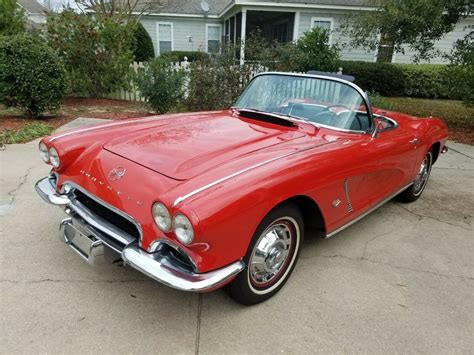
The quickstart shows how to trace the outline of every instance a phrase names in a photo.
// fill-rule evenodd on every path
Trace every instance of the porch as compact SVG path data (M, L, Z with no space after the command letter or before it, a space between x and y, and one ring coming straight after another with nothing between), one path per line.
M281 43L285 43L296 40L297 31L296 26L298 22L297 16L298 12L283 12L256 10L251 10L243 9L224 20L224 41L227 43L232 43L236 46L245 42L246 37L250 34L259 30L264 38L270 42L276 41ZM241 65L245 60L245 53L244 48L241 44L238 55Z

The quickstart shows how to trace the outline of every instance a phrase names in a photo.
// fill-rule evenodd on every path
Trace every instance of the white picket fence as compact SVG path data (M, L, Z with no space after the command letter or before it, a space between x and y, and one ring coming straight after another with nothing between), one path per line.
M130 87L128 90L122 89L107 95L106 94L106 98L121 100L132 101L145 101L145 98L141 94L138 88L132 79L130 82ZM182 62L170 63L170 70L175 71L182 71L185 73L190 73L190 63L187 59L186 56ZM139 69L145 67L146 63L142 62L133 62L129 67L137 73ZM187 86L188 80L185 79L185 95L187 95Z
M146 101L140 92L133 80L130 80L130 88L127 90L122 89L108 95L106 95L106 98L130 101L142 102ZM172 63L170 65L170 71L181 71L185 73L184 86L184 96L187 97L188 93L189 75L185 75L190 73L191 69L190 63L185 56L184 61ZM247 81L248 81L256 75L261 72L268 70L269 69L258 63L254 63L249 72L249 76L245 78L241 78L241 85L245 86ZM145 67L146 63L140 62L133 62L130 66L136 73L141 68ZM342 74L342 68L339 68L338 75ZM323 91L330 91L329 87L323 89ZM301 74L301 72L293 72L297 73Z

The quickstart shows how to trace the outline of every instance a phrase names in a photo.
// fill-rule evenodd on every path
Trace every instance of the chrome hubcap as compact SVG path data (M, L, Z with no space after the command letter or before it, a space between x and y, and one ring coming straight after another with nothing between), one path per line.
M277 221L264 231L256 244L250 259L250 275L252 283L258 286L264 286L277 280L277 277L283 269L290 254L294 237L294 227L289 221Z
M415 192L419 192L424 186L426 183L428 179L429 173L429 163L430 165L429 159L430 159L428 154L424 159L421 165L418 173L415 179L414 184L414 188Z

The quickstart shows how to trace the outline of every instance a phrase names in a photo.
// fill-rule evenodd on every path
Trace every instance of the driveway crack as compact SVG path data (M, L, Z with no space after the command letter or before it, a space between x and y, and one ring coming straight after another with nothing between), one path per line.
M457 150L450 147L449 146L449 151L452 151L464 156L471 159L474 159L474 157L471 156L461 152Z
M469 228L463 226L458 224L445 221L431 216L425 215L412 211L398 203L395 203L395 205L409 213L417 217L421 220L421 219L426 218L437 221L437 222L448 225L453 226L469 231L473 231L473 229Z
M7 194L10 198L10 200L9 205L13 205L13 204L15 200L17 191L27 182L27 179L33 167L31 167L27 169L26 173L22 176L21 175L20 180L16 187L9 191Z
M334 254L336 255L318 255L318 257L329 258L342 258L347 260L359 262L359 261L363 261L372 263L385 265L394 268L408 271L424 273L451 279L455 278L465 280L474 281L474 277L470 277L461 275L453 275L440 273L433 271L426 270L397 265L392 264L384 261L370 259L365 257L356 258L352 258L344 255Z

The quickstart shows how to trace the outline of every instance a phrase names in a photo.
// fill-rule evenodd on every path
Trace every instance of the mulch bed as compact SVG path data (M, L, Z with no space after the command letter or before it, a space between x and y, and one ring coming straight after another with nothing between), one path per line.
M49 125L55 129L79 117L90 117L117 120L155 115L142 105L132 102L118 100L104 99L68 98L61 107L60 113L53 115L46 115L38 119L28 119L18 115L4 115L0 116L0 131L9 129L14 130L21 128L25 124L33 122L44 123Z

